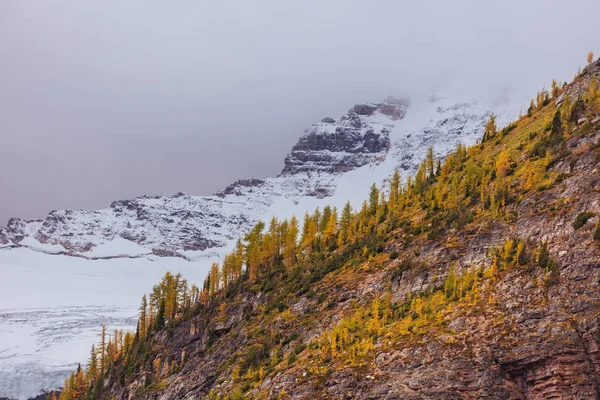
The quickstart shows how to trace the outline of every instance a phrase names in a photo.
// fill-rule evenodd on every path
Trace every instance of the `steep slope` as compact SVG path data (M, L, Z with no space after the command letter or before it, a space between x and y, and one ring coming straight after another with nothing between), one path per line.
M499 132L489 125L482 143L467 149L460 146L438 169L432 156L424 161L413 180L399 190L392 179L388 200L382 199L374 187L368 204L350 217L344 213L336 227L323 220L325 213L313 212L298 248L294 242L272 247L278 231L286 238L290 222L272 225L262 237L260 228L247 240L245 252L234 253L221 268L221 280L215 271L204 289L190 304L175 305L167 276L152 298L164 311L149 315L133 341L127 342L104 360L110 365L105 376L90 380L92 397L128 399L254 398L324 398L447 399L480 398L501 399L597 398L600 392L600 189L600 99L597 85L600 66L597 61L564 91L572 98L560 100L561 108L545 94L530 113ZM246 271L238 270L235 253L245 258Z
M45 220L27 221L15 218L6 227L0 228L0 271L4 278L0 283L0 396L24 399L45 389L60 387L63 377L79 363L85 363L89 354L88 343L97 337L97 324L105 324L110 328L133 328L140 295L167 270L182 272L191 281L202 282L212 263L233 247L236 240L260 219L267 221L274 215L282 217L301 216L305 211L331 204L341 209L348 198L356 208L365 200L370 185L374 180L381 186L399 167L404 178L413 174L430 146L440 158L460 143L472 144L481 136L485 123L492 109L499 113L499 120L505 120L517 108L512 101L498 105L494 96L474 102L472 95L463 96L450 92L445 96L414 98L409 107L405 101L392 98L377 104L368 103L354 107L337 121L327 118L309 128L290 153L280 177L238 181L213 196L193 196L185 194L139 198L114 202L110 208L103 210L61 210L52 212Z

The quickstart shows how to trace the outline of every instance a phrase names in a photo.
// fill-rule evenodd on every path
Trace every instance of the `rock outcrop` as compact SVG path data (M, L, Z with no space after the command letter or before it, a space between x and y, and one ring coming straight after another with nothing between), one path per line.
M390 147L390 140L389 135L391 127L390 120L395 121L403 118L407 111L408 102L391 97L379 104L367 103L356 105L336 123L332 118L327 118L309 128L292 149L291 153L285 158L285 166L281 174L286 175L302 173L335 173L346 172L365 165L381 161L385 158Z

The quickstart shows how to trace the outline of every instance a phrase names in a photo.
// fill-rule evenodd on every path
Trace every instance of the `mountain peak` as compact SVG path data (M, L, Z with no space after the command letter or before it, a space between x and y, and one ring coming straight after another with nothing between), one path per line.
M397 98L390 96L380 104L368 103L357 104L337 121L330 117L326 117L306 130L304 134L285 159L285 166L281 173L283 176L292 174L316 172L337 173L346 172L365 165L382 161L390 147L389 133L394 121L400 120L406 115L408 104L407 100Z

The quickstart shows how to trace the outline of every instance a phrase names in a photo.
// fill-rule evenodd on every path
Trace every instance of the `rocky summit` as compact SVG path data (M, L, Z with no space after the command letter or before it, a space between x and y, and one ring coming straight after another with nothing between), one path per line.
M333 118L327 117L307 130L285 159L285 166L281 175L317 172L337 173L349 171L362 166L383 160L390 147L390 125L373 123L378 119L385 121L382 115L390 118L394 121L401 119L406 115L408 101L390 97L383 102L378 104L368 103L356 105L336 122Z

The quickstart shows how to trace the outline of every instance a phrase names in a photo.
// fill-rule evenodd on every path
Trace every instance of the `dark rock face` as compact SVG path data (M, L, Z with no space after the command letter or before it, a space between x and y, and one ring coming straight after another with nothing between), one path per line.
M69 215L71 215L71 210L66 210L62 213L56 210L51 211L43 222L40 228L36 237L41 243L46 243L52 236L61 225L66 223L68 219ZM69 249L68 244L65 248Z
M349 113L353 112L358 115L372 115L377 108L378 108L377 105L370 103L367 103L363 104L358 104L353 107L350 111Z
M35 238L41 243L60 244L69 252L87 252L100 243L119 237L147 247L149 251L160 256L181 256L176 250L203 250L224 245L218 240L226 232L244 221L236 216L225 216L212 206L212 202L202 198L181 194L177 194L171 197L148 196L112 202L109 209L96 211L90 210L56 210L49 213L44 221L26 221L18 219L11 219L6 229L10 240L17 244L27 235Z
M9 243L10 241L5 227L0 227L0 245L5 245Z
M409 105L408 99L404 98L397 98L392 96L388 96L384 102L378 104L378 108L381 113L390 117L394 120L396 120L404 118L407 109Z
M581 73L580 79L567 86L564 92L556 100L557 105L562 105L567 95L571 98L571 102L579 98L584 98L593 77L595 76L600 89L600 58L591 64L586 66Z
M216 193L216 195L220 197L224 197L227 195L233 195L240 196L244 195L243 188L250 188L259 186L264 184L266 180L258 179L244 179L236 181L232 184L228 185L225 189Z
M4 230L7 238L10 242L16 243L20 242L25 236L25 232L28 221L18 218L10 218Z
M333 119L327 118L309 128L294 147L289 155L285 159L285 166L281 175L320 172L333 173L346 172L370 163L375 163L384 159L390 146L389 134L391 129L386 126L386 122L403 118L406 113L406 101L393 98L389 98L380 104L366 103L356 105L336 123Z
M174 251L165 250L159 249L153 249L152 252L152 254L160 257L182 257L180 254Z

